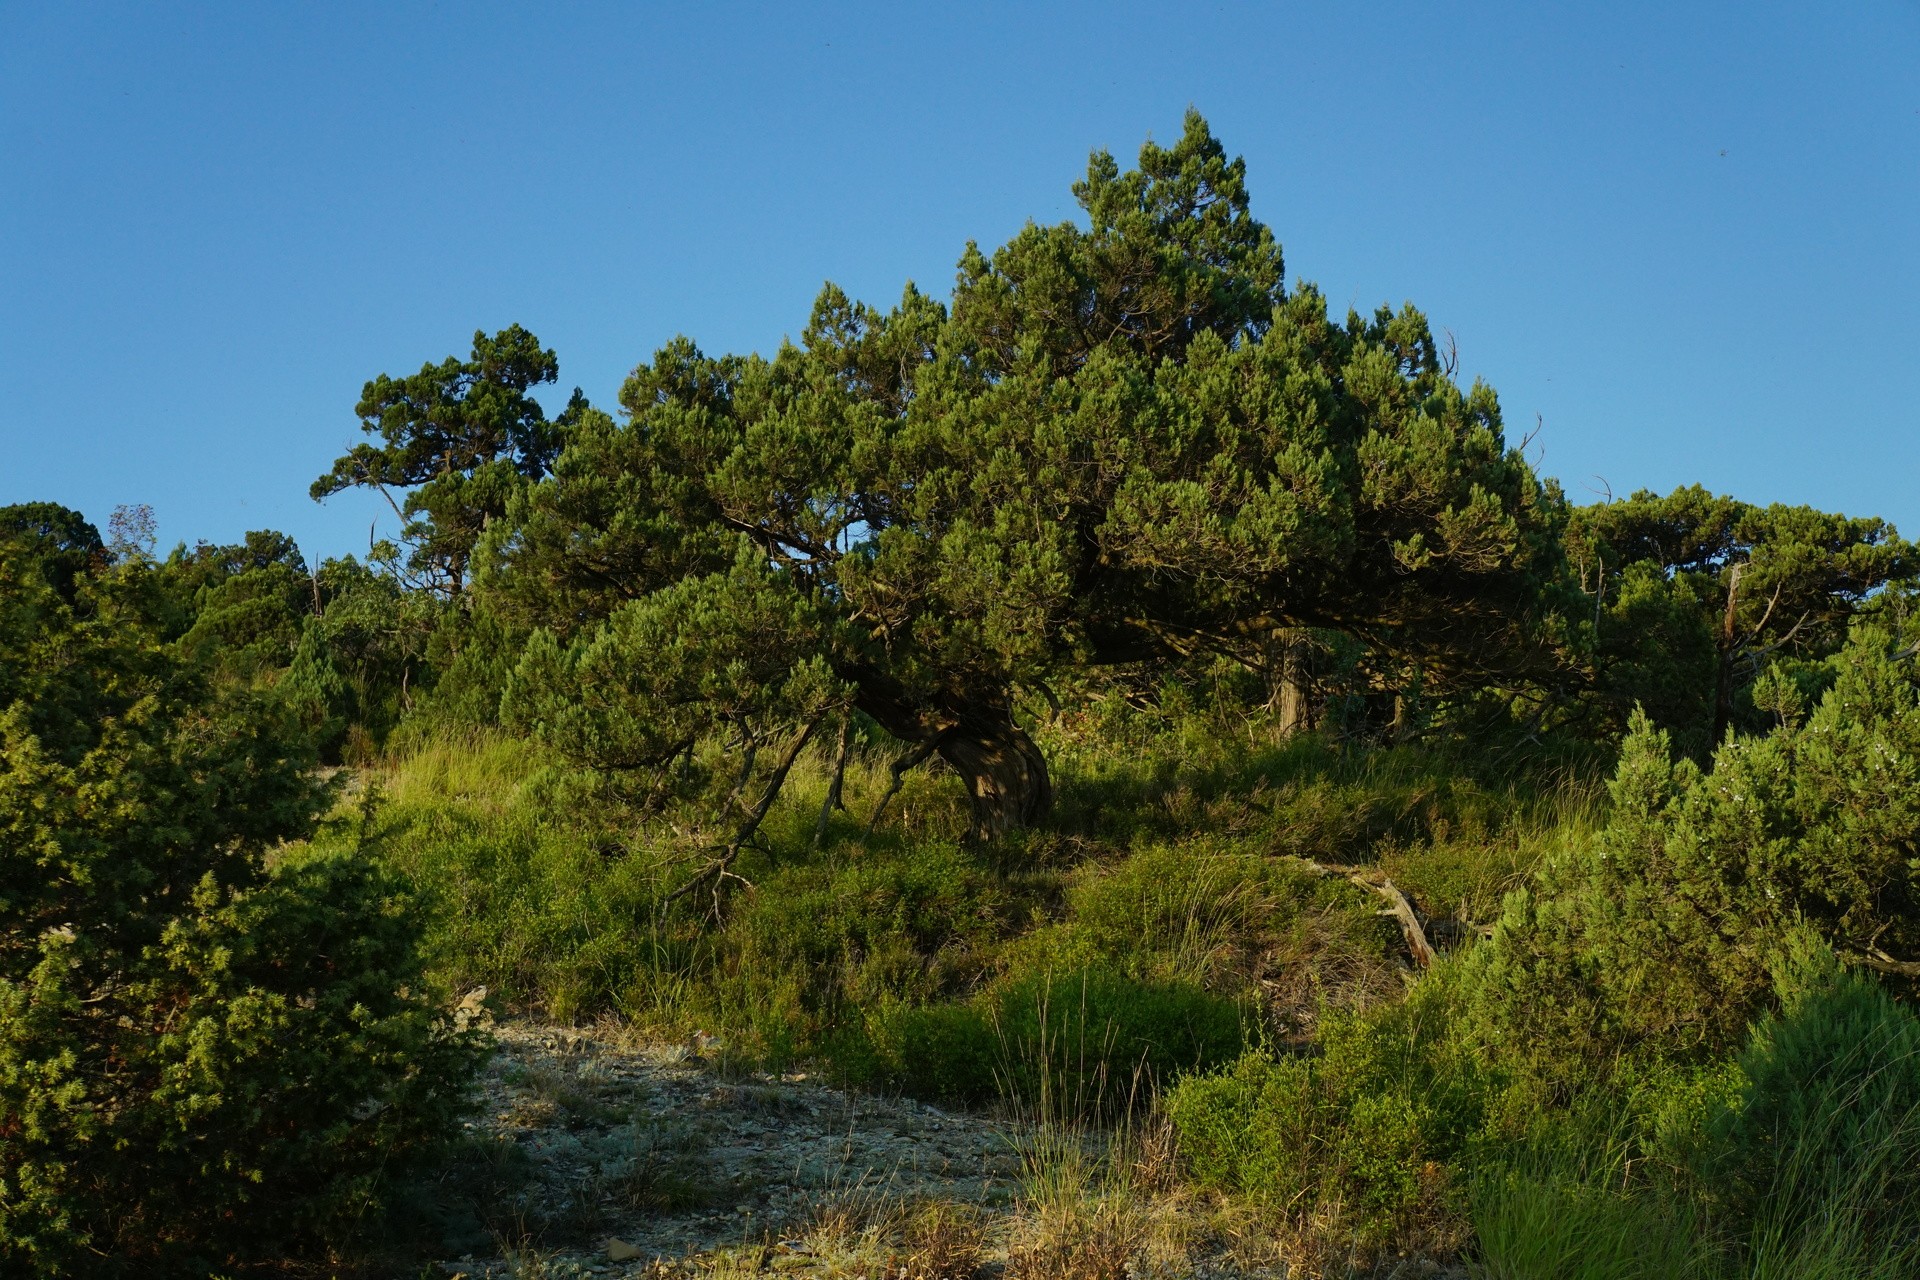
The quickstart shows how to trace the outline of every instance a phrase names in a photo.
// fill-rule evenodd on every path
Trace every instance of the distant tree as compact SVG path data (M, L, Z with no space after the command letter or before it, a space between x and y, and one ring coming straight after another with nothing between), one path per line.
M587 407L577 389L566 412L551 422L529 390L558 378L557 358L518 324L490 337L476 330L469 359L425 364L417 374L397 379L384 374L365 384L357 409L363 431L381 442L356 445L310 487L316 501L353 487L371 487L383 493L403 522L403 536L414 546L409 568L457 596L462 589L474 544L490 521L503 514L514 490L546 474L572 423ZM404 505L394 502L394 490L406 490Z
M288 670L275 690L315 735L326 760L339 762L350 735L363 747L381 742L411 708L415 695L431 682L430 647L436 632L448 625L446 608L424 593L406 591L394 577L347 558L326 560L317 573L323 608L303 622Z
M78 512L55 503L37 502L0 507L0 536L24 540L47 582L71 605L75 600L77 578L105 564L106 547L96 527Z
M1146 144L1132 173L1099 152L1075 189L1086 223L1028 227L990 257L968 246L950 308L910 287L887 315L825 288L800 341L768 358L706 355L682 338L635 371L621 393L627 424L586 413L550 479L523 492L487 542L485 580L507 609L594 654L656 631L622 618L699 607L722 587L681 587L690 576L741 590L740 539L755 549L759 591L800 602L817 621L793 635L771 680L816 656L861 711L912 748L908 762L938 754L968 782L975 836L988 837L1042 817L1052 794L1045 760L1013 715L1016 694L1073 667L1253 651L1276 627L1336 628L1417 666L1434 687L1552 666L1550 594L1561 580L1561 501L1505 443L1494 392L1452 383L1425 319L1410 307L1335 323L1312 286L1284 289L1280 246L1250 212L1242 162L1229 159L1196 113L1172 148ZM648 677L623 715L645 721L660 711ZM610 666L644 669L654 655L631 645Z
M320 587L292 539L273 530L249 532L241 543L229 545L198 544L190 551L178 547L161 567L161 574L180 601L186 620L181 647L235 679L247 682L290 663L304 621L322 606Z
M109 515L108 550L113 559L122 560L150 557L153 553L157 538L157 521L150 504L141 503L117 505Z
M1569 556L1596 610L1600 684L1621 717L1638 701L1696 757L1719 743L1736 720L1739 695L1779 658L1823 657L1837 652L1860 608L1888 585L1920 579L1920 555L1886 520L1825 513L1806 506L1758 506L1711 493L1696 484L1661 496L1643 490L1622 501L1578 508L1568 524Z

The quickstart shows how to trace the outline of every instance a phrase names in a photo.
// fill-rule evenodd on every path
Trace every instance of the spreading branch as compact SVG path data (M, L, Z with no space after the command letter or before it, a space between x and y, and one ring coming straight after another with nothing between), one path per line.
M715 896L714 911L718 914L720 886L728 879L740 880L743 885L749 883L731 869L734 861L753 838L784 784L788 774L823 717L816 717L805 724L790 742L780 761L770 776L759 800L730 840L711 861L664 900L670 904L689 894L702 885L711 885Z

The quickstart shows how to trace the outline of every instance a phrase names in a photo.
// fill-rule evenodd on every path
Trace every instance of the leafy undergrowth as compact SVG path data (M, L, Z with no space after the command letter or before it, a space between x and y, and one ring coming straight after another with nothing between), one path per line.
M518 739L429 739L362 775L323 842L355 846L412 877L433 908L428 945L438 979L457 990L484 984L516 1008L561 1021L610 1013L659 1035L715 1028L766 1068L816 1060L846 1081L960 1102L992 1097L1037 1052L1083 1075L1127 1079L1143 1069L1157 1082L1232 1060L1249 1042L1307 1040L1324 1012L1398 998L1409 976L1406 943L1363 888L1303 869L1303 863L1379 865L1403 883L1444 941L1492 919L1501 896L1594 808L1581 788L1473 782L1443 758L1414 751L1343 752L1312 738L1252 751L1229 741L1196 758L1178 726L1135 746L1092 752L1062 722L1049 741L1061 760L1059 822L985 850L962 844L958 780L927 769L910 773L876 830L867 825L892 776L877 746L856 751L840 810L820 815L828 783L824 758L803 759L754 845L733 866L742 879L676 896L709 856L715 833L684 813L652 813Z
M441 982L493 987L509 1007L563 1023L603 1015L656 1040L717 1034L723 1072L808 1073L879 1096L1002 1109L1024 1136L1021 1214L989 1229L958 1208L842 1206L828 1215L867 1273L909 1277L922 1213L939 1221L926 1257L1061 1280L1219 1265L1311 1275L1409 1274L1454 1265L1487 1276L1887 1277L1913 1274L1920 1213L1919 1032L1888 990L1844 967L1780 868L1756 851L1741 883L1718 870L1754 838L1746 804L1872 854L1877 830L1828 797L1792 807L1778 788L1851 776L1776 769L1777 743L1728 745L1712 776L1673 759L1664 738L1640 724L1605 797L1566 767L1497 777L1436 752L1343 750L1314 738L1265 747L1196 744L1185 726L1102 752L1058 737L1060 821L989 849L961 844L955 779L911 772L881 825L867 829L891 776L885 755L866 747L845 779L846 812L821 812L828 779L819 760L799 771L728 882L682 894L715 837L681 812L651 812L513 741L429 742L365 775L325 836L410 875L433 908L432 955ZM1345 874L1358 866L1402 887L1440 957L1423 969L1378 897ZM703 1246L701 1268L810 1266L817 1255L741 1237L745 1255ZM679 1137L657 1142L657 1214L682 1204Z

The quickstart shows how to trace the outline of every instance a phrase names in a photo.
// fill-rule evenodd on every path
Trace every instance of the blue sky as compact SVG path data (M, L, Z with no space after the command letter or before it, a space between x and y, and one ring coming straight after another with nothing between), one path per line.
M801 327L823 279L884 304L910 279L944 296L966 239L997 245L1027 221L1071 217L1070 186L1095 146L1129 160L1147 134L1171 141L1190 103L1248 163L1255 210L1284 244L1290 279L1316 281L1339 307L1412 301L1457 338L1464 369L1498 388L1514 440L1542 422L1532 454L1577 497L1697 482L1747 498L1885 515L1920 534L1920 4L1467 5L1428 4L608 5L327 4L6 5L0 22L0 502L56 499L104 521L115 503L150 502L165 544L280 527L314 556L361 550L384 507L369 494L311 503L306 486L359 434L351 409L364 379L466 351L473 330L522 322L560 353L562 383L610 406L625 372L678 332L713 350L768 350Z

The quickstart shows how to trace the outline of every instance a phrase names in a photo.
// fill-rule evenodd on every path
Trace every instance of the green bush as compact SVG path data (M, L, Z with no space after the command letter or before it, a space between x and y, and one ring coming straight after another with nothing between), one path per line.
M1348 1233L1355 1242L1369 1248L1458 1213L1458 1188L1450 1166L1486 1144L1515 1105L1510 1081L1482 1057L1461 1027L1460 968L1443 964L1400 1003L1326 1016L1320 1030L1317 1055L1278 1055L1255 1049L1218 1074L1188 1076L1165 1100L1187 1168L1198 1183L1247 1198L1284 1217Z
M1843 1253L1866 1274L1899 1262L1920 1268L1920 1021L1870 978L1839 970L1824 951L1802 950L1784 1011L1757 1024L1739 1062L1747 1082L1743 1096L1712 1125L1701 1161L1706 1185L1724 1231L1747 1242L1747 1252L1755 1258L1798 1254L1814 1244L1824 1253Z
M1243 1196L1289 1219L1344 1229L1363 1244L1378 1245L1395 1231L1443 1208L1434 1198L1444 1187L1441 1162L1458 1146L1461 1135L1449 1132L1434 1108L1403 1083L1377 1079L1362 1081L1341 1078L1355 1064L1302 1057L1277 1058L1254 1052L1219 1075L1189 1077L1170 1094L1166 1105L1191 1175L1203 1185Z
M211 699L196 672L176 666L135 608L144 565L90 586L92 615L84 621L23 575L0 548L0 801L0 1270L39 1275L192 1275L291 1256L375 1208L382 1188L451 1129L475 1066L475 1051L423 989L412 904L398 882L352 858L289 858L270 872L266 854L308 831L321 796L299 743L263 704Z
M1043 972L1018 975L963 1004L882 1006L867 1022L868 1059L852 1059L885 1082L930 1099L969 1102L1001 1095L1047 1119L1108 1114L1147 1102L1162 1082L1230 1060L1243 1045L1242 1011L1235 1003L1183 983L1145 983L1097 966L1059 973Z
M1637 714L1612 785L1613 810L1606 825L1585 845L1547 867L1534 889L1509 900L1487 956L1479 1017L1489 1040L1531 1057L1542 1074L1625 1057L1708 1060L1735 1052L1752 1022L1774 1006L1773 973L1783 939L1804 923L1841 951L1891 968L1920 954L1920 866L1911 855L1920 834L1920 674L1911 658L1897 658L1895 637L1877 626L1860 626L1837 661L1835 682L1805 725L1787 724L1762 737L1730 739L1714 753L1712 773L1672 756L1668 737Z
M1278 1058L1258 1051L1246 1054L1224 1072L1187 1077L1168 1095L1166 1109L1179 1135L1182 1156L1190 1175L1202 1185L1246 1195L1274 1205L1294 1207L1316 1191L1324 1167L1319 1150L1327 1135L1312 1132L1323 1108L1322 1090L1310 1059Z

